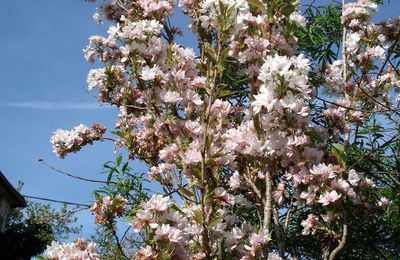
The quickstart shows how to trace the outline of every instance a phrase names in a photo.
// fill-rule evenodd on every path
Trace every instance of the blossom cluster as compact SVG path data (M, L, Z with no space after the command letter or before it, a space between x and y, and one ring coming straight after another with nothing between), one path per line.
M145 230L153 235L153 244L144 246L136 252L137 259L153 259L166 253L161 250L166 248L170 258L187 259L191 256L195 259L203 259L205 256L203 252L196 252L196 246L204 244L203 236L204 228L199 223L198 219L201 212L199 205L193 205L186 207L179 207L168 197L158 194L153 196L147 201L143 202L131 224L137 233ZM225 241L224 244L230 252L234 252L242 257L242 259L251 259L260 254L260 250L270 241L270 236L266 231L261 229L257 232L253 226L248 223L241 223L235 214L230 214L228 209L230 207L236 206L243 207L243 198L236 198L225 191L215 191L214 198L218 201L228 207L228 208L219 210L218 215L222 221L215 222L210 228L211 236L216 238L221 237Z
M50 260L98 260L101 258L97 252L96 245L95 243L86 241L85 239L80 238L75 240L71 243L65 243L61 244L56 242L52 242L52 244L48 246L44 253L45 257Z
M90 209L95 215L95 223L98 224L103 224L107 221L112 222L116 216L121 216L124 214L128 201L125 199L120 195L116 195L116 196L112 198L109 196L101 197L100 196L98 201L93 204Z
M346 126L346 121L363 120L367 111L363 111L362 107L371 107L379 111L383 111L392 105L392 101L389 94L392 91L399 92L399 77L390 64L386 70L380 70L375 64L382 62L387 62L387 54L393 31L389 32L385 28L391 22L384 22L380 24L375 24L370 21L371 17L378 7L374 1L366 0L359 0L352 3L348 3L343 6L342 23L347 30L345 36L343 60L335 61L332 65L328 65L324 76L326 76L326 86L330 93L337 97L335 103L339 104L341 108L334 104L323 114L329 118L335 117L334 122L342 122L336 127L340 133ZM359 67L362 72L360 76L357 70L346 69L346 68ZM344 107L347 111L342 111Z
M66 154L79 151L81 147L87 144L92 144L96 140L101 140L104 133L105 133L106 129L98 124L94 124L90 128L82 124L80 124L70 131L66 130L59 129L54 132L51 138L51 142L53 147L53 152L57 154L59 157L64 158Z
M380 209L391 204L387 198L379 198L371 201L368 196L376 184L368 175L345 163L350 133L375 111L385 112L393 101L388 93L395 92L400 79L392 68L378 72L375 64L385 59L391 36L388 28L395 26L396 22L375 25L369 21L377 6L370 0L361 0L343 5L342 24L344 31L343 58L315 69L307 56L297 52L297 39L292 32L293 28L304 30L308 21L300 14L298 1L277 0L268 5L259 1L225 0L181 1L184 14L188 15L190 28L199 38L199 55L192 49L177 44L175 38L181 31L171 25L168 19L177 4L173 0L151 1L120 1L114 0L103 8L104 16L116 23L109 28L107 37L92 36L84 53L89 63L101 62L105 66L90 70L87 80L89 90L97 93L99 102L108 103L118 108L119 113L115 125L115 146L127 149L130 159L139 159L148 166L148 180L159 184L163 194L155 194L132 210L126 207L129 202L120 196L99 198L91 209L96 215L96 223L102 225L120 216L127 216L140 243L135 253L136 259L209 259L225 257L245 260L285 258L285 240L299 230L290 228L297 224L303 235L321 236L336 243L339 232L346 232L339 226L346 225L343 210ZM97 125L90 128L81 125L71 131L57 130L52 138L54 150L61 157L95 140L102 140L105 129ZM322 105L321 89L331 101ZM291 215L293 211L301 213L301 221ZM316 75L323 80L316 86Z

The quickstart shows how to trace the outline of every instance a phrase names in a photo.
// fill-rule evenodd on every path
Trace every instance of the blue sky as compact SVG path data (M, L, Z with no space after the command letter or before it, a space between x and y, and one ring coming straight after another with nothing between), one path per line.
M97 5L81 0L40 0L36 1L26 0L3 0L0 10L0 23L3 29L3 35L0 42L0 88L1 92L0 107L0 169L13 185L17 186L19 179L25 183L21 194L89 204L92 199L91 193L97 186L91 183L82 182L57 174L37 161L38 156L44 158L49 164L73 174L95 179L101 178L102 164L115 158L112 143L99 143L86 147L77 154L71 154L61 161L52 151L50 137L57 128L70 129L81 123L89 125L96 121L111 130L117 114L116 108L99 108L94 98L86 93L86 77L89 69L95 67L86 63L81 50L87 45L89 36L106 33L107 27L96 24L92 18ZM88 237L94 232L93 216L86 211L78 214L80 224L84 226L81 236ZM180 43L187 45L192 41L191 37L180 38ZM183 22L183 15L179 14L178 22ZM134 165L139 170L144 170L140 165ZM53 204L57 209L61 205Z
M79 0L41 0L37 1L23 0L4 0L0 9L0 23L3 29L0 45L0 87L1 91L0 108L1 125L0 130L0 169L15 186L19 180L24 182L23 194L77 202L87 204L92 198L90 192L96 185L76 181L57 174L37 162L37 157L43 157L52 165L78 175L94 178L98 178L98 172L102 170L101 163L114 158L113 147L111 143L100 143L83 149L81 153L68 156L63 160L56 157L51 148L50 137L57 128L69 129L80 123L89 125L96 121L111 128L117 112L113 109L96 107L96 100L85 92L87 71L91 68L83 57L82 50L87 44L89 35L102 33L107 29L94 23L92 17L96 6ZM88 212L79 214L79 222L85 226L82 235L86 236L93 231L93 219Z
M111 130L117 113L113 108L99 108L96 104L96 100L85 92L87 71L92 67L83 58L82 50L87 44L89 35L104 34L108 28L95 24L91 18L97 5L78 0L2 0L0 11L0 23L2 27L2 34L0 44L0 148L0 169L15 187L20 179L24 183L23 194L88 204L92 199L91 192L96 185L75 180L56 174L38 162L37 157L43 157L50 164L74 174L91 178L99 178L98 172L102 170L101 164L115 157L112 143L100 143L84 148L80 153L70 155L61 160L52 153L50 137L57 128L69 129L80 123L90 125L94 122L101 123ZM94 232L93 217L87 211L78 214L80 224L85 225L81 236L88 237ZM391 0L389 4L383 7L380 17L393 17L399 14L400 0ZM179 39L183 45L193 45L192 36ZM185 27L180 13L174 20L176 26ZM186 29L186 35L190 35Z

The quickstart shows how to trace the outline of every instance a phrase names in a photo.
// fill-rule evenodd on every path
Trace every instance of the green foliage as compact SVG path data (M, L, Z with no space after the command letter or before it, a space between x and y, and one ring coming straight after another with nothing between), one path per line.
M10 214L4 235L0 233L0 259L31 259L31 257L41 254L47 246L54 240L67 239L70 234L78 234L82 228L73 224L78 220L73 217L70 211L64 205L60 210L56 210L50 206L50 204L45 205L35 202L29 201L26 209L13 209Z
M376 185L375 193L364 194L366 200L372 205L377 205L378 198L384 197L390 200L391 204L387 207L383 209L378 208L373 212L368 213L363 207L347 212L347 217L351 230L346 248L341 255L341 259L400 259L400 203L399 199L400 189L400 165L399 163L400 141L398 137L400 133L400 129L397 122L389 114L386 118L382 117L378 118L374 117L370 117L357 132L353 142L349 147L347 152L348 156L348 167L354 169L358 172L363 172L366 177L372 179Z
M147 198L146 190L142 185L147 181L144 177L144 173L133 173L133 169L129 166L129 162L123 162L123 158L122 155L117 155L115 161L109 161L103 164L104 171L101 172L101 174L105 174L109 183L94 192L94 196L108 196L113 197L118 194L125 198L133 205L138 204L142 201Z
M134 170L129 166L129 162L124 162L123 155L117 155L114 161L109 161L103 164L104 171L100 173L106 175L109 183L97 190L93 192L95 197L106 196L114 197L119 194L130 202L126 210L128 220L136 214L141 202L148 199L148 190L143 185L148 181L144 177L144 173L134 173ZM120 238L116 236L118 229L122 227L115 218L104 223L104 224L97 226L96 233L91 239L98 245L98 251L102 257L102 259L124 259L120 247L124 249L125 254L133 253L138 245L135 241L141 238L136 235L128 234L129 228L128 226L124 231L125 235Z
M243 103L248 95L248 89L247 85L250 80L248 74L241 75L238 73L239 69L239 62L236 60L230 58L225 61L224 65L224 69L219 80L219 85L221 86L219 90L218 97L225 100L232 102Z
M11 224L7 226L6 230L4 234L0 234L0 259L29 259L34 256L42 253L46 246L50 244L54 237L52 228L49 224L43 223L38 223L31 219L26 219L25 221Z
M318 64L322 64L331 63L337 59L342 36L341 15L341 5L334 5L318 6L318 7L311 5L306 9L304 14L307 19L307 25L305 29L299 29L295 32L299 40L299 50L312 58L312 60Z
M350 137L348 146L338 143L331 143L331 153L340 164L347 169L353 169L364 174L365 177L371 179L377 185L373 192L365 192L363 200L375 209L367 209L362 203L357 207L350 207L346 214L347 221L350 229L345 248L340 254L339 259L400 259L400 159L400 128L398 117L389 111L387 114L378 118L371 115L367 116L365 121L355 126L354 133ZM315 70L310 73L312 84L319 87L323 79L318 78L317 66L323 68L327 64L331 63L338 58L342 39L341 12L341 4L322 6L306 6L305 15L308 21L305 29L297 28L296 35L299 39L300 52L306 53L311 59ZM317 241L314 236L302 236L298 235L301 230L295 230L310 212L304 212L298 211L293 214L293 218L298 219L298 225L289 226L289 234L287 244L287 249L295 254L297 253L308 259L320 259L323 253L320 247L321 241ZM376 206L380 197L385 197L393 202L387 207L381 210ZM326 104L311 104L313 114L318 115L326 108ZM313 123L329 127L330 122L317 120ZM398 57L395 46L393 46L394 63ZM383 0L376 0L376 4L383 4Z
M104 226L100 226L96 228L96 232L91 238L97 245L98 251L102 259L106 260L111 259L123 259L123 255L121 254L120 250L117 245L116 239L113 234L113 233L108 227ZM132 251L132 247L128 250Z
M344 145L343 145L339 143L335 143L333 144L332 145L331 152L332 154L343 167L346 168L346 164L348 160L347 154L346 154Z
M78 234L81 230L82 226L76 226L75 224L79 220L72 214L79 208L69 209L65 205L59 210L54 209L50 204L43 204L35 202L29 202L28 206L26 210L27 218L34 220L34 222L41 224L47 224L51 226L52 230L55 240L61 240L68 239L71 234Z

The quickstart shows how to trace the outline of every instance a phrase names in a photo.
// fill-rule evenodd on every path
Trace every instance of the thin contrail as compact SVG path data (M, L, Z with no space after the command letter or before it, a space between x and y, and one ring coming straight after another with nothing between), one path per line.
M8 106L22 108L40 109L47 110L63 110L84 109L96 109L110 107L108 106L102 106L97 103L93 102L58 102L38 101L28 101L24 102L10 102L4 105Z

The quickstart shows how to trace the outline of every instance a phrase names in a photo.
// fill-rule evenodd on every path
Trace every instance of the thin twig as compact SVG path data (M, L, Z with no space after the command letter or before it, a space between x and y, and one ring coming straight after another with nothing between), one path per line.
M123 250L122 246L117 234L116 233L116 229L115 231L114 226L112 222L110 220L109 222L110 228L112 232L112 234L116 241L117 246L121 254L124 258L124 259L129 260L129 257L127 257Z
M315 98L317 99L330 104L343 108L350 110L362 112L366 113L368 111L357 109L358 108L349 107L336 103L332 101L331 101L318 97Z
M376 148L371 150L366 154L361 157L361 158L356 161L349 167L347 168L351 169L352 168L367 157L371 156L373 153L389 145L395 140L400 137L400 135L396 135L381 145L377 147Z
M379 101L373 97L364 89L359 85L358 88L370 99L375 103L385 108L389 111L393 112L398 115L400 116L400 114L397 109L391 108L391 107L384 104Z
M39 158L38 161L42 163L47 167L56 172L61 174L72 178L77 179L84 181L96 183L111 184L117 184L116 182L112 181L107 181L91 179L79 176L73 175L64 171L58 169L52 166L46 162L43 158Z
M122 243L124 239L125 239L128 232L131 228L133 226L128 226L128 227L125 231L121 239L121 243Z
M247 171L247 175L246 173L243 175L245 179L247 184L250 186L253 191L257 196L260 199L262 199L262 195L260 191L257 187L256 185L248 174L249 174L249 167L246 167Z
M398 41L400 36L400 33L398 33L396 38L395 40L389 49L387 54L386 57L385 61L382 66L377 76L378 77L383 73L384 69L386 66L389 61L390 63L390 56L391 56ZM380 46L382 47L381 43ZM397 71L396 72L397 74Z

